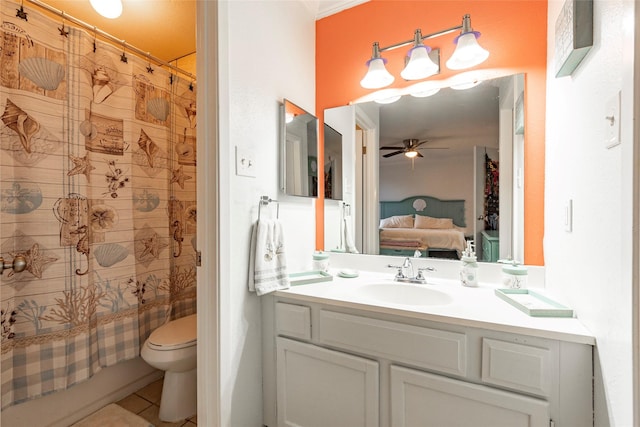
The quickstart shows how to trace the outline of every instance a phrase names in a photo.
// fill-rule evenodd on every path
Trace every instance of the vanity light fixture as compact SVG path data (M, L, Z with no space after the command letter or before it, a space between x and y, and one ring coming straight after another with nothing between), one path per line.
M482 83L480 80L473 80L471 81L454 84L451 85L450 88L456 90L464 90L472 88Z
M393 96L386 98L375 99L375 102L379 104L389 104L393 103L397 101L401 98L401 95L396 95L394 96Z
M285 123L291 123L294 119L296 115L295 113L287 112L285 114Z
M431 48L423 44L424 40L433 38L461 30L460 34L455 38L456 48L452 56L446 63L448 68L455 70L470 68L483 62L489 57L489 52L481 47L477 42L480 33L472 29L470 21L470 15L466 13L463 17L461 25L423 36L420 29L415 30L413 39L384 47L380 47L378 42L373 43L372 57L367 63L368 71L360 83L363 88L370 89L378 89L390 85L396 79L384 68L387 60L381 56L382 52L413 44L407 55L408 59L405 67L400 76L406 80L417 80L429 77L439 72L439 66L430 56ZM435 60L439 63L439 57Z
M441 88L436 84L432 81L425 81L419 82L414 84L408 88L408 94L414 97L421 98L428 97L434 95L439 92Z
M402 92L395 88L391 88L387 89L380 90L375 92L375 96L372 100L379 104L390 104L395 102L399 100L402 96Z
M94 10L102 16L106 18L113 19L120 17L122 13L123 7L122 0L89 0L90 3Z

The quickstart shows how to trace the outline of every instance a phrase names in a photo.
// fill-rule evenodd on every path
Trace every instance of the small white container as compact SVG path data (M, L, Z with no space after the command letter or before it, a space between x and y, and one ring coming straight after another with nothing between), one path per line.
M463 252L461 257L462 265L461 263L460 275L461 285L468 287L478 287L478 268L477 259L472 241L467 241L466 248Z
M317 251L313 253L313 267L312 267L314 271L319 271L328 272L329 268L329 255L326 253L321 251Z
M523 289L527 287L528 276L528 272L527 267L519 265L506 265L502 267L502 283L505 288L516 289Z
M477 261L475 256L470 257L462 256L462 266L460 272L461 285L469 287L477 287L478 285L477 277L478 267Z

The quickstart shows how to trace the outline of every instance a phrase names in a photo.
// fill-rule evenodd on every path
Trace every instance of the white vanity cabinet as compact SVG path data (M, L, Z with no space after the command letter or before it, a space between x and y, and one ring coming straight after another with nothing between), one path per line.
M412 314L366 306L331 304L324 301L304 301L278 296L265 296L263 300L263 388L264 426L366 426L397 427L410 426L467 427L499 426L556 427L589 426L593 424L592 397L592 349L590 345L531 335L492 330L488 324L473 325L426 320Z
M424 427L459 426L522 427L548 427L550 423L549 404L544 401L480 385L457 380L416 370L391 365L391 425L395 427L419 426Z
M277 337L277 376L278 426L336 427L377 427L379 423L379 367L377 362L308 344Z

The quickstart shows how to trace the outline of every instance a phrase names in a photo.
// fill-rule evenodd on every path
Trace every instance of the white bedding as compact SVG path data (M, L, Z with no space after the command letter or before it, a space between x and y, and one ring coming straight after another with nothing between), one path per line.
M447 229L431 229L409 228L380 228L380 248L389 248L408 247L412 246L412 242L419 243L422 249L443 249L456 250L460 256L465 247L465 241L464 232L457 228Z

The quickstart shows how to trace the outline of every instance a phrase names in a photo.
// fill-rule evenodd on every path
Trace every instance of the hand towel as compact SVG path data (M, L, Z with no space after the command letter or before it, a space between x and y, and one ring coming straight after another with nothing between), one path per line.
M284 250L284 238L282 226L280 222L276 220L266 219L261 219L253 226L250 252L249 273L249 290L261 295L281 289L288 289L290 285L286 264L286 258Z
M353 235L351 229L351 216L344 216L344 232L345 248L347 253L355 253L355 254L359 253L354 243L353 239Z

